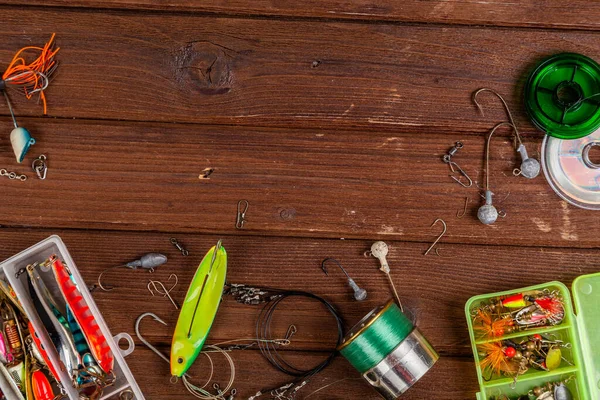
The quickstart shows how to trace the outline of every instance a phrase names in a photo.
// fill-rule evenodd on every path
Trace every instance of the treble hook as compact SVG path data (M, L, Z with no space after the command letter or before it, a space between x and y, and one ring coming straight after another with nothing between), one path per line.
M346 276L348 280L348 284L354 292L354 297L357 301L361 301L367 299L367 291L364 289L359 287L355 282L348 274L344 268L339 261L333 258L326 258L321 262L321 267L324 273L328 276L328 272L325 263L329 261L334 262L342 271Z
M135 323L135 331L136 335L141 342L152 351L156 354L162 359L170 365L170 360L165 356L157 349L146 340L143 337L140 332L139 326L141 322L145 317L150 316L156 321L166 326L169 326L166 322L153 313L147 312L140 315L137 319ZM190 379L190 377L187 373L183 375Z
M443 230L441 234L438 237L431 245L423 255L427 255L440 240L446 233L447 231L447 226L444 220L439 218L435 220L431 226L432 227L435 225L439 222L443 225Z

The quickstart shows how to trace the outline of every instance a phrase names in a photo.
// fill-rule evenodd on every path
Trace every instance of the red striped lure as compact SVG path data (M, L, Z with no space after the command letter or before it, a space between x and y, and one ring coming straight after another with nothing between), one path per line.
M48 260L51 266L62 293L75 318L88 342L92 354L104 372L108 374L113 370L114 364L114 357L107 341L90 309L85 300L72 280L70 273L64 264L53 254Z
M40 354L44 362L50 371L53 377L57 380L58 376L57 371L49 358L46 351L43 346L40 339L31 322L28 322L28 328L34 345Z

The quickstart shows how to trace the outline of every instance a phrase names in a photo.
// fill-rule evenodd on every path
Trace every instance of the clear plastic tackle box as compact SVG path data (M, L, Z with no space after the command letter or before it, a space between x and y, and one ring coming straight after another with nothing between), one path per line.
M11 285L35 330L39 333L40 339L47 352L51 362L55 365L61 365L58 355L40 320L30 297L26 274L17 275L18 271L30 264L43 261L54 254L65 263L71 273L76 285L96 320L109 345L114 357L114 368L115 380L113 385L105 388L99 400L119 400L124 398L128 399L143 400L144 397L124 358L134 351L134 342L129 334L123 333L113 336L106 324L64 243L59 236L53 235L29 248L0 263L0 278ZM57 372L62 385L71 400L79 400L78 392L73 386L69 375L64 368L59 368ZM0 374L0 388L10 400L15 396L10 394L16 387ZM60 289L54 280L50 279L44 281L52 294L57 298L61 296ZM128 349L122 349L118 346L120 341L128 341ZM126 397L121 393L127 393Z
M534 286L472 297L467 302L465 308L471 342L475 360L480 391L477 395L477 400L487 400L503 395L513 398L526 394L536 386L540 386L548 382L556 382L570 378L567 384L575 400L600 400L600 273L577 277L572 285L572 298L568 288L562 283L556 281ZM553 326L536 328L508 334L492 339L479 337L474 330L472 316L473 311L477 309L481 303L495 298L544 289L559 292L564 302L565 316L561 323ZM506 339L518 340L535 334L548 335L571 344L571 348L563 350L563 361L558 369L550 371L538 370L531 368L524 374L518 377L517 384L513 385L513 377L494 376L490 379L485 379L480 364L479 346L483 343Z

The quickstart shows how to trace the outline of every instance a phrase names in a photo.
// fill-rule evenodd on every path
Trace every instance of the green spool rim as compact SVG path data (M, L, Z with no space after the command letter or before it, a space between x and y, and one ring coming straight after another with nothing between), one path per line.
M414 325L402 312L392 299L383 306L376 308L369 313L348 332L338 350L359 372L363 373L379 363L403 341L407 338L414 329Z
M600 93L600 65L587 56L575 53L562 53L550 57L544 60L532 71L527 80L524 91L524 98L526 110L534 125L549 135L562 139L577 139L588 135L600 127L600 95L594 96Z

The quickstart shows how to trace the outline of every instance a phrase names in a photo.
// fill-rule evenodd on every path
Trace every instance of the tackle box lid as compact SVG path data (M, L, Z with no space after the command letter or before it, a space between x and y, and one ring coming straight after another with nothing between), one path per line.
M575 279L572 285L572 295L575 308L578 334L584 359L587 382L588 382L591 399L600 399L600 272L595 274L583 275Z

